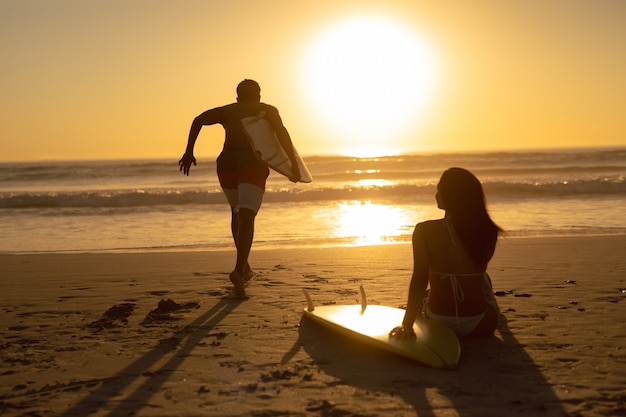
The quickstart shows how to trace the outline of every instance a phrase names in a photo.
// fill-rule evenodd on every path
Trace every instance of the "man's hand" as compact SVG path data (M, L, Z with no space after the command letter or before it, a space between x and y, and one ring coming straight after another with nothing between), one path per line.
M301 179L301 177L299 173L297 176L289 176L288 178L291 182L296 183Z
M299 168L299 167L295 161L292 161L292 165L294 173L290 176L288 178L291 182L296 183L302 178Z
M178 163L180 168L179 167L179 171L183 171L184 175L189 175L189 174L190 169L192 162L195 167L196 163L196 160L193 154L187 153L185 153Z
M401 340L407 340L415 338L416 336L412 328L408 329L406 329L402 326L398 326L391 330L390 334L389 332L389 337Z

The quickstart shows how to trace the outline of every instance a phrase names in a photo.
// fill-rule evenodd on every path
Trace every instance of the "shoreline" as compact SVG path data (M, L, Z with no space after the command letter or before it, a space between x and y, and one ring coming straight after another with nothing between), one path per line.
M184 246L164 247L121 248L101 249L77 249L55 250L25 251L0 251L0 256L55 255L108 254L173 253L182 253L223 252L234 251L234 247L229 245L209 247L200 245L196 247ZM371 247L401 245L411 245L411 238L409 233L404 240L396 239L392 241L363 244L355 243L338 243L332 244L312 243L297 243L291 242L264 244L266 243L253 243L251 254L257 251L325 249L363 247ZM612 231L575 231L546 233L542 232L516 232L508 233L499 240L513 239L592 238L603 237L626 236L626 231L620 229Z
M257 275L247 290L249 300L228 300L231 286L227 276L234 262L234 250L145 253L92 253L0 255L3 301L1 311L0 409L6 416L49 415L223 416L228 415L363 415L500 416L504 413L549 416L578 415L585 416L618 415L626 413L626 336L623 331L623 304L626 300L626 235L596 236L503 238L489 268L503 316L494 338L462 340L462 357L457 371L436 370L345 340L302 319L305 287L315 303L355 304L360 284L365 287L370 304L404 306L412 267L411 244L346 247L253 249L250 262ZM174 301L181 309L154 313L165 299Z

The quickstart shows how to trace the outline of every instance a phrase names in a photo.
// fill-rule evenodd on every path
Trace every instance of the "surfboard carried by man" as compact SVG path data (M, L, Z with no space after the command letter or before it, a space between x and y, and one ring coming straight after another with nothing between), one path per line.
M237 87L237 102L210 109L200 114L193 120L189 134L186 150L179 162L180 170L188 176L192 164L196 166L196 159L193 152L197 138L203 126L221 124L225 131L225 139L223 148L217 159L217 175L223 191L231 208L231 230L237 252L236 264L230 275L230 279L234 286L234 297L246 297L245 285L253 276L248 260L253 241L255 218L261 205L269 170L267 164L257 158L241 122L243 118L254 116L264 113L264 117L271 125L281 146L288 156L294 168L288 178L293 182L299 181L301 176L290 135L284 125L276 107L260 102L260 85L255 81L246 78Z

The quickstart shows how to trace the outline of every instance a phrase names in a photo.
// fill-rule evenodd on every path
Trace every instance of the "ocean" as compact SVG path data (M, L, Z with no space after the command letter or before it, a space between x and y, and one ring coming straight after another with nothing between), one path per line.
M471 170L483 183L491 217L511 236L606 234L626 233L626 148L606 149L565 149L538 151L455 153L434 153L364 158L337 156L305 156L314 179L312 184L294 184L273 171L269 177L263 205L256 219L255 248L409 243L416 222L443 217L434 200L437 181L446 168L456 166ZM220 190L215 171L215 158L200 158L188 177L179 172L176 157L169 160L121 160L0 163L0 253L37 253L127 251L219 250L233 247L230 231L230 210Z

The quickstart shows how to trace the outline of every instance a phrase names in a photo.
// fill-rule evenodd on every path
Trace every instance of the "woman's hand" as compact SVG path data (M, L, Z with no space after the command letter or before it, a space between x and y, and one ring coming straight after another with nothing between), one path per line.
M403 326L398 326L391 330L390 334L389 332L389 337L401 340L406 340L413 339L416 337L415 333L412 328L407 329Z

